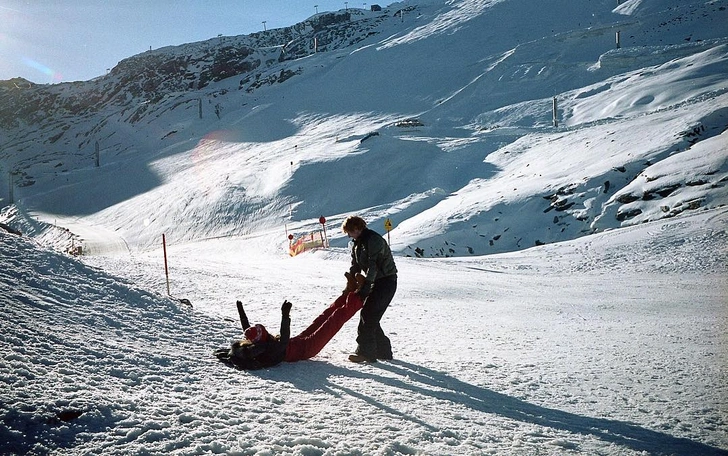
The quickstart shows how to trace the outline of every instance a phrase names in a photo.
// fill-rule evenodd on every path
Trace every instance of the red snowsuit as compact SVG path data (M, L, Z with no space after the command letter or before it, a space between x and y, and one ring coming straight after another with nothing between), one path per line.
M362 308L363 302L356 292L348 292L343 294L337 299L301 333L294 337L290 338L290 318L287 311L282 308L281 331L280 336L273 337L269 335L262 340L254 343L246 340L234 342L231 348L218 349L213 353L220 361L241 369L258 369L276 365L283 361L291 362L308 359L318 354L321 350L353 315ZM242 327L245 331L251 326L241 302L237 304ZM240 343L239 350L234 349Z
M308 359L318 354L321 350L353 315L362 308L363 302L357 294L352 292L341 296L337 299L318 317L314 320L310 326L298 335L289 340L285 356L285 361L291 362Z

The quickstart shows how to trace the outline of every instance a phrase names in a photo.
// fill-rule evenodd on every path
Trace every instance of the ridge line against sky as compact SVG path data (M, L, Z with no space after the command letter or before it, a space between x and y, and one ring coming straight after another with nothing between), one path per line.
M0 0L0 81L21 77L36 83L53 83L89 80L103 75L120 61L148 50L206 40L220 35L227 36L245 35L266 30L291 26L319 13L350 8L370 9L371 3L339 0L313 0L305 2L282 0L251 1L247 0L165 0L150 2L139 0L108 2L101 0ZM379 3L384 7L389 3Z

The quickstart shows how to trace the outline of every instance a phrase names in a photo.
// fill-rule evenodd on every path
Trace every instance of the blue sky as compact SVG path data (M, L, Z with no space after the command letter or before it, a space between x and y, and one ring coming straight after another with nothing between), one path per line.
M292 25L320 12L351 8L369 8L369 3L340 0L154 0L0 0L0 81L20 76L36 83L48 83L87 80L104 74L121 60L149 49L203 40L220 35L239 35Z

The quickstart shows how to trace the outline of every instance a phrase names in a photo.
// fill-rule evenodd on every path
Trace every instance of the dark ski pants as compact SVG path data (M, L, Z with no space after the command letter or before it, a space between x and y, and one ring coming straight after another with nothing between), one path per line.
M391 342L381 328L380 321L396 293L397 285L397 276L380 278L374 282L371 293L365 300L360 315L357 340L358 346L356 353L370 359L392 359Z
M355 313L362 308L363 302L356 293L348 293L341 296L325 310L320 316L316 318L310 326L298 335L290 339L286 351L285 361L291 362L308 359L318 354L323 347L328 343L347 321L351 319Z

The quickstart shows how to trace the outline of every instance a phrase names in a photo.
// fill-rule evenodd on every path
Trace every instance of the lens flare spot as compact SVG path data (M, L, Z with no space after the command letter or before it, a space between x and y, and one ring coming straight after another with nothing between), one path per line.
M38 71L50 77L53 82L60 82L62 79L62 75L48 67L37 61L27 57L22 58L23 63L29 67Z

